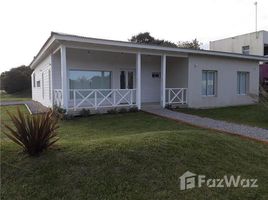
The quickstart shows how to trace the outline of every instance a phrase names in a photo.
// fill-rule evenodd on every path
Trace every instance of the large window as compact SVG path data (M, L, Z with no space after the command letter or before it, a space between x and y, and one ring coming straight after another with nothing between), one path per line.
M216 94L216 88L217 72L215 71L205 70L203 71L202 72L202 95L207 96L215 96Z
M111 72L107 71L95 71L71 70L69 73L69 77L70 89L111 89Z
M244 95L248 93L249 83L249 72L237 72L237 94L242 95Z

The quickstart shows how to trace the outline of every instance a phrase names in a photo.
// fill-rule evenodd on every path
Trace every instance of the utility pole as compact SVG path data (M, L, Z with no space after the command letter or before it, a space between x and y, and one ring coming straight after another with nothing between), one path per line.
M258 2L257 1L254 3L255 7L255 27L256 35L256 39L258 39L258 32L257 34L258 29L257 25L258 21L256 20L258 20L258 16L257 11L258 11L257 6L258 6Z

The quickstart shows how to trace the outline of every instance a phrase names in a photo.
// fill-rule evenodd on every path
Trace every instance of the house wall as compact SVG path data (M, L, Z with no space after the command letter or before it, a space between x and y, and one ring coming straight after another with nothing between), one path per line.
M263 36L264 44L268 44L268 31L265 31Z
M166 82L166 87L169 88L187 88L188 86L188 60L189 59L185 58L167 57L167 63Z
M58 51L58 52L53 55L52 55L51 59L52 65L52 72L53 76L52 77L53 89L60 89L62 88L61 83L61 66L60 55L60 51Z
M155 102L160 102L160 94L161 74L160 77L152 77L152 73L155 72L161 72L161 57L159 56L142 55L141 66L141 101L142 103Z
M255 103L255 99L247 95L237 95L237 72L242 71L249 72L249 93L252 94L258 95L259 81L259 67L257 61L244 60L227 58L219 57L215 57L195 55L191 55L189 58L189 65L188 98L188 103L189 107L197 108L208 107L218 107L236 105L250 104ZM217 83L216 96L202 96L201 92L202 86L202 70L217 70Z
M268 33L267 32L261 31L257 33L258 37L256 37L256 32L237 36L220 40L210 42L210 50L228 52L238 53L242 53L242 47L245 46L249 45L250 47L250 54L263 56L264 52L263 50L264 48L264 33Z
M51 56L47 56L42 62L40 62L33 72L32 77L32 99L41 103L46 106L51 107L52 105L52 86L51 82L52 78L51 67ZM33 74L35 74L35 87L33 87ZM37 82L40 81L40 87L37 87Z

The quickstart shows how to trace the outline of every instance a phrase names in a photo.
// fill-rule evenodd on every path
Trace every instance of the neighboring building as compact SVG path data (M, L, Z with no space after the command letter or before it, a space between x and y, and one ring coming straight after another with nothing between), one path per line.
M268 56L268 31L261 31L245 34L232 37L218 40L210 42L210 50L237 53L241 53L247 55L251 55ZM267 87L268 85L268 63L260 65L260 83L265 86Z
M251 55L268 56L268 31L257 31L259 32L255 32L236 36L218 40L210 42L210 50L217 51L227 52L236 53L241 53L247 55Z
M197 108L204 107L214 107L247 104L251 104L255 102L251 94L258 95L259 75L259 61L268 61L266 57L231 53L165 47L91 38L57 33L52 33L30 65L34 70L32 76L32 98L49 107L56 105L71 111L83 108L97 109L126 106L136 106L140 109L143 104L154 103L158 102L162 106L173 104L185 104L189 107Z

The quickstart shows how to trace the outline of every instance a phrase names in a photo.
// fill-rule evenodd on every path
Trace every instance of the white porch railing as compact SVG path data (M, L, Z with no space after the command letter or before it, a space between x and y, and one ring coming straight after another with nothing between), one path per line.
M166 104L170 105L173 104L186 104L187 102L187 88L166 88Z
M54 105L59 106L57 107L62 107L63 103L63 90L61 89L54 89L54 96L53 101L54 99Z
M75 110L83 108L92 108L96 109L101 108L110 107L131 106L136 105L136 89L71 89L70 92L70 107Z

